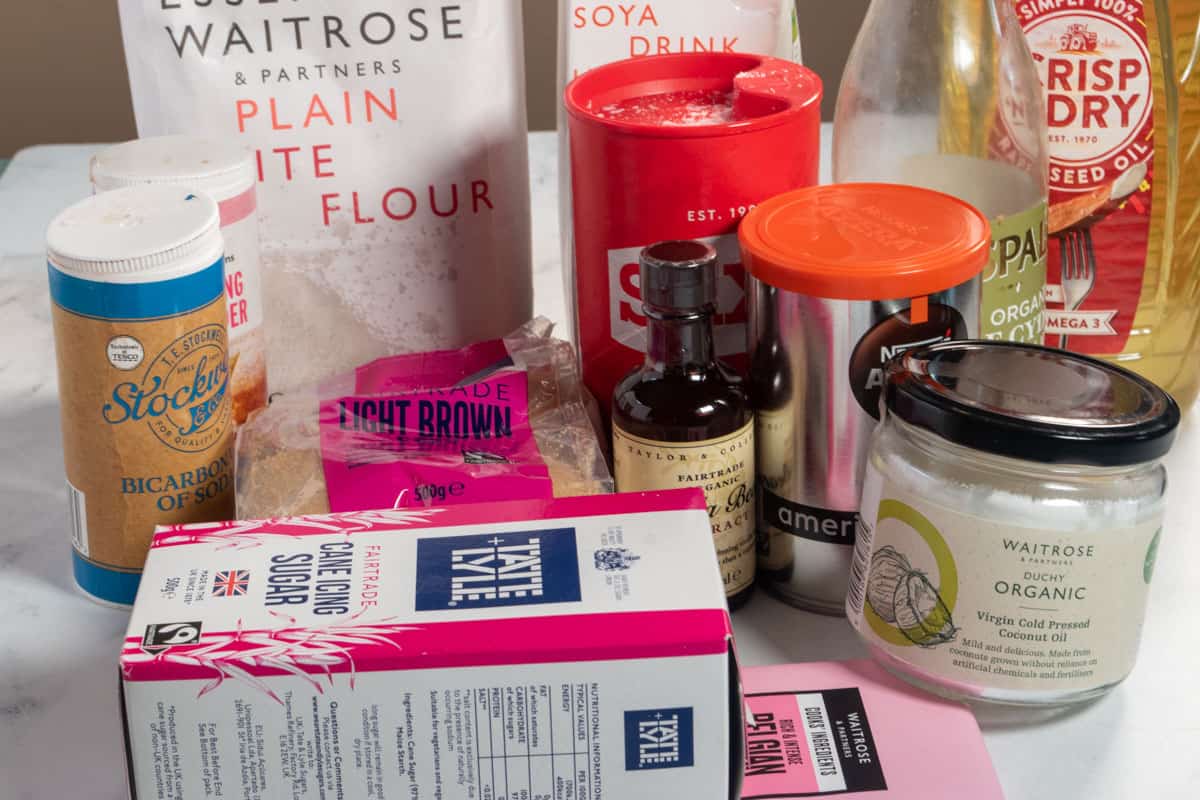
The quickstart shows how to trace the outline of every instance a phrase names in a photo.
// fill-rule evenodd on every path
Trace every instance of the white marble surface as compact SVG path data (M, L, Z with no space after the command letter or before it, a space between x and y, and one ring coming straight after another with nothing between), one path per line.
M74 593L70 577L52 342L42 250L45 225L57 210L87 193L86 166L92 147L38 147L19 154L0 182L0 484L0 718L0 800L56 800L75 797L114 800L125 796L116 689L115 652L125 624L124 612L99 607ZM1196 800L1200 795L1200 643L1198 588L1200 584L1200 521L1188 505L1200 480L1200 432L1191 418L1169 463L1174 489L1138 670L1110 697L1039 724L1000 719L986 722L986 739L1009 800ZM793 611L760 593L735 619L741 658L749 664L855 657L863 654L845 621ZM531 140L537 309L551 318L563 320L563 298L558 266L555 148L552 134L537 134ZM930 743L930 773L936 775L936 744Z

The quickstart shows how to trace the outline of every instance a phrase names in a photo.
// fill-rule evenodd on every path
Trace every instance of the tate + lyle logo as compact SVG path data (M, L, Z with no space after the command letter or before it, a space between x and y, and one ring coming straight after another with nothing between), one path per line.
M574 529L552 529L539 531L424 539L418 542L416 607L417 611L475 608L580 601L578 560Z
M693 729L693 709L689 707L625 711L626 771L683 767L691 767L694 762Z
M541 540L536 536L514 543L509 539L494 536L486 541L487 547L468 547L453 550L451 555L452 569L450 606L487 601L542 598L543 592Z

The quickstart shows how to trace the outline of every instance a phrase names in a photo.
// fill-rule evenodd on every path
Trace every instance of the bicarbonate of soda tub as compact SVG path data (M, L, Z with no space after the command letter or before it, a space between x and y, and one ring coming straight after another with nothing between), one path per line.
M62 431L76 582L90 597L114 604L131 604L155 525L228 519L234 511L232 410L230 401L223 249L217 202L181 186L139 185L93 196L67 209L52 222L47 233L48 267L60 386Z

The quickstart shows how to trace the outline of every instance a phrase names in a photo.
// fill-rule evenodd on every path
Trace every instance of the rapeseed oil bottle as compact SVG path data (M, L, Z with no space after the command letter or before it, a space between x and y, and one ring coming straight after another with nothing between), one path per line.
M1112 360L1141 373L1169 390L1185 410L1195 400L1200 384L1200 204L1200 83L1197 79L1200 0L1089 0L1071 5L1015 0L1014 8L1031 47L1046 96L1050 154L1049 279L1046 320L1047 343Z

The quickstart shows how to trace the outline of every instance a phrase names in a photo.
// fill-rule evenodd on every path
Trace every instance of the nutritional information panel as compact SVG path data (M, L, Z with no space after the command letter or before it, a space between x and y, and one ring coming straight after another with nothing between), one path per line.
M477 767L482 800L583 800L591 796L594 768L598 771L600 750L597 736L599 713L599 693L596 684L538 684L489 688L472 690L475 720Z

